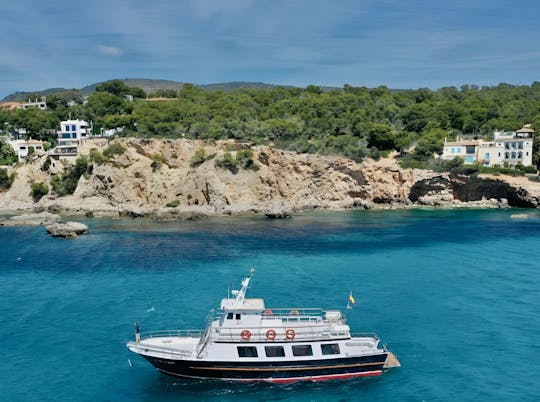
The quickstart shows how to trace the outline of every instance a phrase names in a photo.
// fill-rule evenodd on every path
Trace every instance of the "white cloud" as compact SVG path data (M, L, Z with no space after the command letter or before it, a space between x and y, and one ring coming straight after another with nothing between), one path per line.
M110 56L120 56L124 53L123 50L118 47L105 45L100 45L96 46L96 49L99 53Z

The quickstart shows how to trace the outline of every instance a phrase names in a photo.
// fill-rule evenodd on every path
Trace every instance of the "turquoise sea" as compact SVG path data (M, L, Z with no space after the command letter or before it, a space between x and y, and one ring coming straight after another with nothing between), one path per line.
M159 223L143 220L86 219L91 233L71 241L48 238L43 228L0 228L0 401L188 401L192 400L255 401L509 401L538 400L540 393L540 211L530 210L469 210L447 211L410 210L394 211L317 212L297 216L289 220L270 220L260 217L232 217L193 221ZM164 376L139 357L128 352L123 343L133 336L133 323L137 320L142 330L202 328L208 311L217 306L229 287L237 286L252 264L256 269L249 295L264 297L268 307L319 307L344 310L351 289L358 304L346 313L353 332L376 332L400 360L403 366L374 379L286 385L236 385L231 383L184 381ZM527 220L510 219L511 213L528 213Z

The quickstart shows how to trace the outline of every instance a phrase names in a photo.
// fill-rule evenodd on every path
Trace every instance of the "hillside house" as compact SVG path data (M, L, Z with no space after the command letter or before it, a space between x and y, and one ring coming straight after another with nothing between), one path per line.
M75 159L78 155L78 147L86 140L92 137L92 125L85 121L76 119L78 120L69 120L61 122L61 130L57 131L58 141L58 145L51 154L55 158Z
M485 141L481 139L475 140L466 140L458 138L457 141L449 142L445 140L442 157L445 160L450 160L460 156L463 159L465 164L471 164L477 162L487 167L492 167L496 165L503 166L514 166L519 163L525 166L532 166L532 161L534 130L528 125L527 125L516 131L509 131L505 132L499 131L494 132L493 141Z

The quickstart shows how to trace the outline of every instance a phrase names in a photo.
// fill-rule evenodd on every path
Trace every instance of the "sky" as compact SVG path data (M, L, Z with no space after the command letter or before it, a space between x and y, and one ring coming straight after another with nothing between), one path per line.
M301 86L311 84L340 87L346 84L371 87L385 85L391 88L438 88L451 85L459 87L464 84L495 85L499 83L528 84L540 79L540 2L528 0L333 0L151 0L0 0L0 99L15 91L32 91L55 87L76 88L115 78L154 78L201 84L235 81L244 81Z

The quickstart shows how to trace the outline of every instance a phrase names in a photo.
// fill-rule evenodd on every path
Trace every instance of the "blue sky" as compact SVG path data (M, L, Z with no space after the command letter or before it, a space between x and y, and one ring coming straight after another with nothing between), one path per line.
M341 86L346 83L356 86L403 88L438 87L464 84L495 85L499 83L528 84L540 79L540 1L437 0L358 0L354 1L214 0L85 0L4 0L0 7L0 98L16 90L38 90L53 87L78 87L113 78L153 78L205 84L230 81L252 81L303 86L310 84Z

